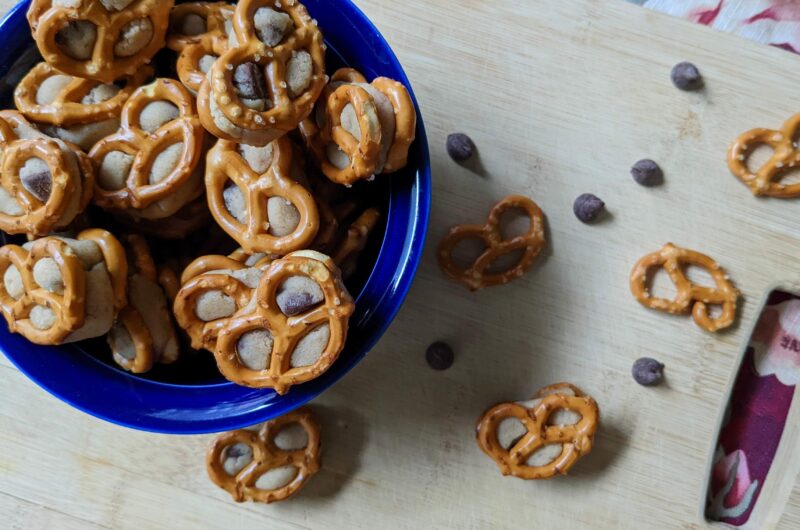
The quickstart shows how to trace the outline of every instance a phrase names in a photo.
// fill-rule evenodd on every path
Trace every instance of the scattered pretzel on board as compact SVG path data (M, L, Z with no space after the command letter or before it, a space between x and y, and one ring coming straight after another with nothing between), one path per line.
M798 145L800 129L800 114L796 114L787 120L779 130L761 128L753 129L742 134L732 144L728 153L728 165L731 173L748 186L754 195L782 198L791 198L800 197L800 182L785 184L781 183L781 178L789 172L800 166L800 146ZM772 155L763 165L753 172L748 167L748 161L754 150L761 145L769 146L773 151Z
M266 423L257 432L241 429L219 435L212 443L207 453L206 461L209 478L218 486L228 492L236 502L250 501L268 503L285 500L298 492L311 477L319 471L321 462L320 424L309 408L302 407Z
M58 2L51 0L34 0L26 15L40 52L47 63L64 73L109 83L125 75L132 75L145 64L163 47L171 9L174 4L174 0L133 0L122 8L114 7L119 2L98 1ZM149 32L150 40L127 40L130 34L145 37Z
M542 388L529 402L509 402L496 405L483 414L477 425L477 440L480 447L499 467L503 475L509 475L524 479L547 479L568 472L580 458L591 451L595 434L599 425L599 410L596 402L590 397L586 396L576 387L567 383L561 383Z
M312 380L324 373L336 360L344 347L347 335L349 319L355 308L354 301L343 284L340 271L329 257L313 251L298 251L272 262L261 278L255 294L255 305L234 315L219 332L214 352L220 372L229 380L241 385L256 388L273 388L278 394L285 394L291 386ZM281 304L278 292L286 281L295 277L306 278L317 285L321 293L320 302L301 302L302 306L289 314ZM316 333L327 338L319 351L313 353L313 358L294 358L303 340ZM244 352L242 345L252 341L261 345L269 343L263 359Z
M543 213L536 203L527 197L514 195L507 197L496 204L491 210L486 225L460 225L452 227L446 237L440 242L438 253L440 266L449 277L463 284L473 291L481 288L503 284L523 275L532 264L544 246L545 242ZM502 214L513 209L520 209L530 218L530 228L525 234L506 240L501 231L500 223ZM473 263L463 267L455 263L453 256L456 246L461 242L470 239L480 240L486 249L477 257ZM491 271L490 267L499 257L522 250L520 258L512 267L501 271Z
M678 247L668 242L660 250L645 256L636 263L631 272L630 287L632 293L640 303L646 307L674 314L684 314L690 311L697 325L709 332L714 332L729 326L734 322L739 292L735 289L726 272L711 258L698 252ZM652 296L649 289L650 273L656 267L663 267L676 287L676 297L671 300ZM716 285L712 287L693 284L686 276L685 267L690 265L705 269L712 277ZM711 317L709 305L720 305L722 309L720 316Z

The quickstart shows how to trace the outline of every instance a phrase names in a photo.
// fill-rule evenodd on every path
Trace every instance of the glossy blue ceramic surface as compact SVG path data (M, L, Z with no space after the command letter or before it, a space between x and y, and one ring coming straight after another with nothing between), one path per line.
M356 297L356 311L352 318L346 348L332 368L318 379L291 389L287 395L279 396L270 390L257 390L240 387L219 378L177 384L129 374L102 360L91 343L57 347L44 347L33 345L20 336L8 333L5 323L0 323L0 350L27 376L53 395L79 409L110 422L137 429L175 434L207 433L233 429L263 421L287 412L307 402L324 391L356 365L376 343L398 311L407 293L421 258L430 207L431 178L427 142L422 120L418 113L417 135L405 170L391 176L381 177L386 184L375 188L385 195L386 228L382 240L377 238L375 252L377 259L371 274L364 277L352 294ZM317 19L329 46L329 69L342 59L368 77L385 76L401 81L411 90L407 77L388 44L364 14L348 0L303 0L312 15ZM30 2L22 1L0 23L0 99L7 101L21 72L9 70L14 62L29 54L33 45L25 15Z

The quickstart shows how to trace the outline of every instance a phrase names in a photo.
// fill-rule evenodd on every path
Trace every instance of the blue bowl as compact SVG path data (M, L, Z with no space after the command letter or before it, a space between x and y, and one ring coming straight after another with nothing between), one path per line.
M292 388L285 396L279 396L271 390L256 390L234 385L217 375L175 379L156 372L143 377L127 373L109 362L110 355L100 341L57 347L36 346L0 325L0 349L14 365L45 390L76 408L107 421L135 429L174 434L196 434L229 430L264 421L295 409L322 393L361 361L382 335L398 311L408 291L421 258L430 210L431 175L428 148L422 118L418 112L416 137L406 170L375 180L375 191L384 196L385 230L382 240L377 236L372 254L375 258L372 270L350 286L356 305L346 347L332 368L315 380ZM342 63L360 70L368 78L386 76L402 82L411 91L409 82L399 62L382 36L365 15L348 0L303 0L309 11L318 21L328 45L329 70ZM13 87L37 57L25 15L30 3L26 0L16 5L0 23L0 101L10 102Z

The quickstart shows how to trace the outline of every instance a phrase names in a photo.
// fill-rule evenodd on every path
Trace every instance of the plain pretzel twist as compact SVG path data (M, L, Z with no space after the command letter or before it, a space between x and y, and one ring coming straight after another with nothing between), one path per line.
M757 196L767 196L783 198L792 198L800 196L800 183L784 184L779 181L783 175L800 165L800 149L798 149L798 134L800 130L800 114L796 114L786 121L780 130L759 128L748 131L739 136L730 147L728 155L728 163L730 171L740 180L748 186L753 194ZM747 162L754 149L760 145L767 145L773 149L773 154L757 171L751 172L747 166Z
M40 52L47 63L62 72L82 78L94 79L109 83L125 75L132 75L152 58L163 46L173 0L135 0L119 11L109 11L99 0L80 0L71 7L62 2L59 6L52 0L33 0L27 17ZM75 59L64 52L57 42L59 31L73 21L89 21L96 27L96 37L91 58L87 60ZM115 44L120 40L124 26L137 19L149 19L152 25L153 37L144 47L129 57L117 56L114 51Z
M523 275L532 264L541 251L545 242L543 213L536 203L527 197L514 195L507 197L496 204L490 211L486 225L455 225L439 245L439 263L445 273L451 278L464 284L471 290L503 284ZM527 233L508 240L504 239L500 229L500 220L503 213L512 209L521 209L530 219L530 227ZM465 239L476 239L483 242L485 250L475 261L466 268L459 267L453 260L453 253L457 245ZM521 250L522 254L517 263L509 269L499 272L487 271L494 261L502 256Z
M137 89L124 105L121 117L121 127L118 132L99 141L88 154L99 168L104 158L113 151L119 151L135 157L124 187L118 190L107 190L95 184L94 203L103 208L122 210L140 210L173 194L192 177L202 160L204 131L196 114L193 98L185 87L173 80L160 78L150 84ZM146 106L155 101L169 101L179 109L179 116L162 125L150 135L140 127L141 113ZM179 161L167 176L155 183L149 183L149 174L157 156L170 146L183 142L183 147Z
M321 459L321 446L319 422L309 408L299 408L285 415L265 423L258 432L243 429L222 434L214 440L207 453L206 461L209 478L217 485L229 493L236 502L249 501L268 503L283 500L293 495L320 469ZM240 443L248 446L252 452L252 460L234 476L227 473L223 466L226 449ZM307 443L305 448L290 450L280 449L274 441L279 432L291 424L299 424L306 433ZM274 490L259 489L256 485L257 480L267 472L285 466L296 467L296 475L289 483Z
M325 84L325 47L322 34L304 6L296 0L285 0L278 2L267 0L241 0L237 4L233 21L233 28L239 45L230 49L217 59L210 70L210 78L203 82L198 93L198 106L204 126L214 135L224 139L261 146L295 129L301 121L309 115ZM252 62L264 68L271 108L263 112L247 107L237 95L233 81L236 66ZM275 47L266 46L257 36L254 20L256 11L261 7L277 10L291 16L293 28ZM287 82L287 65L295 52L306 51L311 57L313 71L307 88L293 99L290 95ZM232 136L219 128L213 118L210 106L211 97L220 111L234 125L243 131L240 137Z
M541 400L531 408L512 402L498 404L486 411L479 420L477 427L477 440L480 447L499 467L503 475L510 475L527 480L552 478L557 475L566 474L579 459L591 451L595 434L599 424L599 410L595 401L570 384L561 383L543 388L534 397ZM498 428L501 422L509 418L516 418L524 425L526 433L507 450L498 440ZM562 451L551 461L539 467L526 464L531 455L548 445L562 445ZM577 423L569 425L550 425L551 416L561 410L569 410L579 414L581 418ZM570 389L566 393L561 389Z
M22 114L35 122L51 124L57 126L69 126L79 124L92 123L120 117L123 106L134 91L153 74L151 67L141 67L133 75L123 79L125 85L111 98L95 103L83 103L82 99L102 83L98 81L75 77L60 90L53 101L41 104L37 103L37 94L41 85L51 77L63 74L45 62L36 65L19 83L14 92L15 104Z
M659 251L646 255L637 262L631 271L630 282L631 292L639 302L646 307L674 314L684 314L690 311L697 325L709 332L713 332L730 326L735 319L737 299L739 295L725 271L710 257L695 251L678 247L668 242ZM676 297L671 300L652 296L649 289L650 271L658 267L663 267L676 287ZM714 280L716 287L710 287L694 284L686 277L685 268L689 265L696 266L706 270ZM709 305L718 305L722 307L722 313L715 318L710 317Z
M319 229L319 215L316 202L309 191L290 177L292 158L292 144L287 138L281 138L273 142L273 158L267 171L260 175L253 170L237 150L237 144L221 139L208 153L205 179L209 208L220 226L249 253L266 253L282 255L305 248L313 241ZM300 216L297 226L293 232L280 237L270 234L266 206L267 200L272 197L280 197L294 205ZM241 190L245 199L247 223L243 225L225 206L224 191L231 181Z
M349 319L354 310L354 302L342 282L340 272L330 258L313 251L298 251L273 262L262 277L255 293L255 306L252 310L236 313L220 331L214 353L221 373L228 379L240 385L258 388L272 388L279 394L285 394L291 386L312 380L328 370L338 357L346 341ZM277 303L277 292L285 280L293 276L305 276L317 283L324 295L324 301L318 306L293 316L284 315ZM275 341L265 370L253 370L242 364L238 354L238 341L245 334L254 331L268 331ZM310 332L327 323L331 331L328 343L315 363L307 366L291 367L291 357L299 341Z
M228 36L225 29L225 21L233 18L234 6L223 2L188 2L177 5L173 10L171 16L173 28L167 37L166 46L179 53L176 68L181 82L188 88L196 93L207 76L201 69L200 62L204 56L218 57L229 49ZM206 32L195 35L185 35L176 30L174 26L185 17L191 14L197 15L205 21Z

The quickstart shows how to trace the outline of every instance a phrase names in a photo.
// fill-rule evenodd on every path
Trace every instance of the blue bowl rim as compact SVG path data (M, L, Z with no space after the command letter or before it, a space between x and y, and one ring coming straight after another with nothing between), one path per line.
M83 412L113 424L146 432L187 435L213 433L245 427L288 412L311 401L338 381L360 362L381 338L398 313L406 298L420 264L428 228L431 205L431 174L430 157L426 133L418 102L406 73L391 47L371 20L350 0L337 0L342 3L348 4L358 21L383 47L386 56L401 74L399 81L405 85L417 109L416 147L419 151L418 159L420 163L416 171L416 181L412 195L411 213L413 220L409 225L408 239L402 260L395 272L392 307L386 311L380 323L370 334L369 340L362 345L359 351L343 364L341 358L329 372L325 385L314 385L313 389L300 394L291 393L283 397L282 401L270 407L282 409L274 413L250 413L240 420L228 421L224 418L203 421L202 427L181 423L180 428L161 425L149 425L98 412L58 393L43 380L24 368L15 358L7 353L4 345L0 343L0 349L12 364L37 385L58 399ZM19 16L21 11L26 11L31 0L19 0L0 21L0 28ZM236 386L230 382L222 382L190 386L194 390ZM186 385L149 380L140 380L154 386L186 388ZM292 398L291 402L285 404L286 398ZM331 378L330 372L336 372Z

